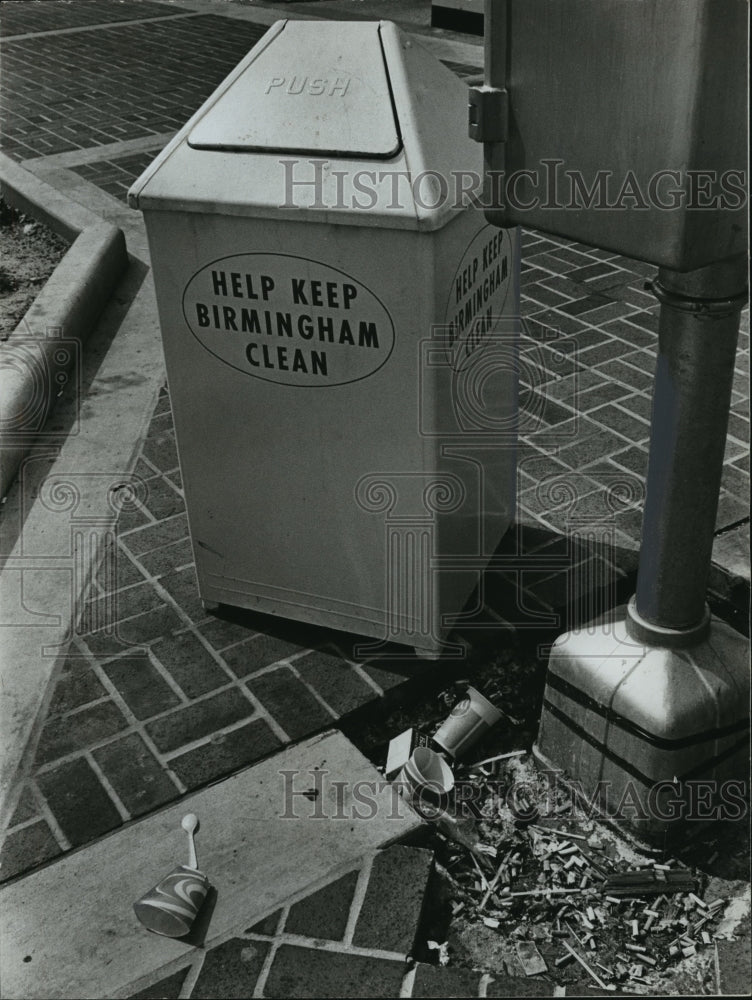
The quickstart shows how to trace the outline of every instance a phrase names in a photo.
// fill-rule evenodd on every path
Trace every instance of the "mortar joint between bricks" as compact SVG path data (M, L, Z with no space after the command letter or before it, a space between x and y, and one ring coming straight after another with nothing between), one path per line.
M400 991L400 998L411 998L418 966L414 965L407 970L403 978Z
M202 969L206 954L205 949L196 949L197 953L195 958L188 970L187 974L180 989L179 1000L188 1000L191 996Z
M267 980L281 943L279 936L273 940L257 977L253 992L253 998L263 998ZM286 920L289 907L285 907L281 921L283 927Z
M348 945L352 944L357 923L366 894L372 871L375 855L365 859L360 871L355 887L349 913L343 941Z

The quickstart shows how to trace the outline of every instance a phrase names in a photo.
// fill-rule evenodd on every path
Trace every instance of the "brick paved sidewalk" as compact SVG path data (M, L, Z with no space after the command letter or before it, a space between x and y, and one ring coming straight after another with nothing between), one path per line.
M394 846L320 886L305 890L279 910L208 951L190 954L186 967L136 993L134 997L246 998L251 996L278 997L397 997L408 970L406 962L415 942L432 863L431 852L418 848Z
M55 688L28 780L22 785L0 855L4 880L101 834L326 726L415 678L425 664L355 663L347 635L244 614L229 622L206 615L197 597L168 394L162 392L134 471L138 501L120 517L116 540L95 583ZM467 636L503 641L504 631L488 632L488 624L560 630L613 604L614 593L629 587L639 541L656 339L657 303L644 286L655 270L639 262L535 233L526 233L523 252L522 424L518 482L518 523L499 549L508 564L485 575L477 619L464 624ZM3 4L3 133L6 152L20 159L64 155L68 168L119 199L164 141L152 137L177 129L262 34L266 26L152 1L90 4L14 4ZM717 528L717 551L733 551L748 530L749 443L748 318L740 342ZM598 552L569 538L573 521L607 527L608 545ZM582 602L567 608L567 589L577 578ZM479 68L457 63L451 67L465 77ZM609 507L617 487L622 506ZM101 624L117 621L117 635Z
M430 952L426 930L435 916L431 911L433 870L432 851L421 848L397 845L379 851L348 871L292 896L284 906L246 929L239 929L217 946L188 955L183 966L132 994L132 1000L242 998L252 997L281 998L410 997L414 998L545 997L555 995L550 971L529 977L508 948L508 941L500 937L499 946L507 945L504 964L510 968L506 974L489 973L453 964L442 966L422 960ZM634 990L601 989L576 965L566 973L565 996L635 996ZM730 956L744 953L729 942L720 942L721 959L720 978L729 987L738 980L739 961L733 963Z
M191 954L185 966L131 995L142 1000L183 997L198 1000L215 998L364 997L496 997L553 996L553 985L543 976L492 975L459 967L444 967L413 960L413 955L427 951L420 929L428 907L427 893L434 861L429 850L395 845L365 859L359 866L317 887L303 891L272 914L207 951ZM567 987L567 995L592 995L586 984L574 983Z

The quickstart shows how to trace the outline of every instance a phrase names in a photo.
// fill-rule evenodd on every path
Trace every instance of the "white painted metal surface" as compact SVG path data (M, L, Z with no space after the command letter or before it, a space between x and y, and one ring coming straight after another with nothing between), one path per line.
M395 155L401 146L389 91L389 84L379 37L379 23L368 23L366 38L361 24L344 22L336 25L337 48L332 47L332 26L326 22L286 22L272 44L264 48L250 64L234 86L224 94L190 132L189 146L203 149L272 152L276 151L385 158Z
M357 50L366 66L383 53L403 148L388 161L350 155L348 140L336 157L194 149L188 143L221 100L225 114L238 90L241 119L249 96L244 78L258 57L252 52L131 190L131 203L145 210L187 506L202 599L327 625L436 651L511 519L514 507L518 256L517 236L488 227L480 210L462 203L458 190L482 170L481 148L467 137L465 84L391 23L348 25L346 46ZM331 56L321 55L321 67L335 65L343 43L338 26L330 26ZM271 55L289 28L276 26L256 47ZM334 96L330 108L347 108Z

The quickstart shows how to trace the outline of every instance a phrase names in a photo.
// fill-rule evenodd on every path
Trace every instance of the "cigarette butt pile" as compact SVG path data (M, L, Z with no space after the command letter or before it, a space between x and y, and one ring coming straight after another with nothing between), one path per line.
M516 952L519 967L508 971L514 974L538 975L560 984L582 979L583 969L599 989L646 992L677 964L714 945L713 933L728 901L702 899L701 878L672 856L649 857L629 865L611 846L594 820L579 818L560 788L544 814L535 816L535 784L527 780L525 818L521 821L508 806L515 797L503 793L519 776L520 754L507 754L458 769L458 784L473 781L483 794L473 803L474 814L436 824L437 865L451 887L453 919L498 935L500 947L528 941L536 951Z

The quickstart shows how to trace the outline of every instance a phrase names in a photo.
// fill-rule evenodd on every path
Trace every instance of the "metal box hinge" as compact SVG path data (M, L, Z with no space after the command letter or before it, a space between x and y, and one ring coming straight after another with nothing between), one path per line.
M469 91L469 136L477 142L506 142L508 135L508 111L509 103L507 90L484 85L471 87Z

